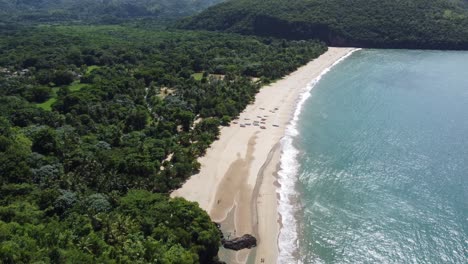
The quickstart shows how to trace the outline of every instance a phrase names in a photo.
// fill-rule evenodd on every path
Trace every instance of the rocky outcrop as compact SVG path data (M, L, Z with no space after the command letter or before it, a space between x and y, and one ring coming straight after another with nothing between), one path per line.
M236 251L244 249L249 249L253 247L256 247L257 243L257 242L256 238L251 235L247 234L241 237L235 238L230 240L222 239L222 244L224 248L234 250Z

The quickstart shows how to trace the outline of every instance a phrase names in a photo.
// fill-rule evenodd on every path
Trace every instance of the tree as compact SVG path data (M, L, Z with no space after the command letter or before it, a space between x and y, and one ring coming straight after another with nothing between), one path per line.
M88 210L94 214L110 211L112 207L108 199L105 195L100 193L90 195L86 200L86 203Z
M186 111L180 111L177 115L177 117L175 118L179 119L182 125L183 130L185 131L189 131L190 129L195 116L194 115L192 112Z
M57 86L67 85L71 84L74 80L74 76L70 71L60 70L54 73L53 81Z
M33 139L32 150L39 153L46 155L55 153L59 153L57 137L57 135L56 131L48 127L47 127L40 129L33 135Z
M141 107L139 107L131 112L128 117L126 121L126 125L127 131L130 131L141 130L145 128L148 121L148 115L147 110L146 110Z
M58 197L56 201L55 200L54 208L57 214L61 216L76 203L78 202L78 198L76 194L74 192L66 190L61 190L62 194Z
M32 143L28 138L21 134L15 134L8 137L0 136L0 181L2 184L11 183L16 183L27 182L31 181L31 170L28 163L28 159L31 153L31 147Z
M28 100L33 102L40 103L44 102L45 101L50 98L52 90L50 87L44 86L33 86L32 88L28 90L26 95L25 96Z

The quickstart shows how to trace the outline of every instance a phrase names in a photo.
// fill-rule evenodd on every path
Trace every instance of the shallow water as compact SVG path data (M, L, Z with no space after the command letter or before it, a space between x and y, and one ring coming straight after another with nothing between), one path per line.
M310 98L305 102L297 124L298 133L293 144L298 152L297 160L298 164L296 190L299 194L298 201L291 205L296 211L299 257L301 263L466 263L468 254L468 52L417 51L397 50L362 50L356 52L325 75L312 90ZM293 238L284 245L297 245Z

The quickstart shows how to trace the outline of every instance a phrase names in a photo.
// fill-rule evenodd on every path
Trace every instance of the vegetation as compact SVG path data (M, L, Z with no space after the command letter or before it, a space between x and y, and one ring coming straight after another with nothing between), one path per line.
M179 199L168 199L168 194L199 169L198 159L218 136L220 125L237 116L254 97L261 85L285 75L326 50L323 44L313 41L291 41L206 32L162 31L125 26L39 26L31 28L3 28L0 37L0 239L0 262L5 263L159 263L215 263L220 239L217 229L206 213L195 204ZM253 77L259 78L260 82L252 82Z
M101 1L91 0L22 0L18 1L4 0L0 0L0 15L9 19L21 22L29 21L34 22L59 22L68 21L95 22L114 23L137 18L147 18L163 20L171 19L171 20L196 13L211 5L218 3L221 0L105 0Z
M205 74L202 73L195 73L191 75L195 80L200 81L203 79L203 75Z
M178 26L187 29L200 29L242 33L263 36L271 36L290 39L307 39L316 38L334 46L346 46L396 48L467 49L468 49L468 16L467 1L433 0L352 0L232 0L210 8L195 17L186 19Z
M254 98L261 86L287 74L324 52L326 47L319 39L329 44L374 47L468 49L468 1L426 0L352 0L232 0L211 8L199 15L182 21L177 25L182 28L227 31L223 33L177 30L160 30L157 24L144 20L175 18L196 12L219 0L114 0L77 2L69 0L13 1L0 0L0 242L0 263L216 263L220 237L219 232L206 213L195 204L181 199L171 199L167 195L200 169L197 161L219 134L220 126L229 124ZM117 25L95 25L95 22L113 24L135 18L138 22ZM49 22L35 26L19 25L14 21ZM69 22L89 23L93 25L73 25ZM256 35L252 36L238 35L231 32ZM52 25L53 21L68 22Z
M1 186L2 200L11 201L0 206L0 238L3 242L0 246L0 260L4 263L155 263L210 263L217 253L219 241L219 231L210 221L209 216L195 204L181 199L169 199L165 196L141 190L132 190L122 197L99 193L84 195L71 191L47 189L39 190L29 184L9 184Z

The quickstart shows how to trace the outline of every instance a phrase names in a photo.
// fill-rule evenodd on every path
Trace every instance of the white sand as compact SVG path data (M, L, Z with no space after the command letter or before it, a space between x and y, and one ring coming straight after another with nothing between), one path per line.
M236 237L247 233L256 235L258 240L255 263L261 263L262 257L267 264L276 263L278 253L277 242L280 224L277 210L276 175L280 153L280 148L277 144L285 133L285 129L293 114L299 96L306 86L322 72L336 61L353 50L352 48L330 48L327 52L291 74L273 84L262 88L255 98L254 104L250 105L241 113L238 124L222 128L220 138L207 150L207 154L198 160L202 166L199 174L193 176L179 189L173 192L171 196L179 196L199 203L200 207L206 210L214 222L222 222L230 211L234 210L234 218ZM235 260L229 260L229 263L245 263L249 250L244 250L238 253ZM265 129L253 125L254 120L261 121L257 116L265 118ZM252 124L243 128L239 126L246 123Z

